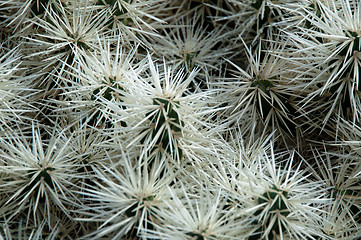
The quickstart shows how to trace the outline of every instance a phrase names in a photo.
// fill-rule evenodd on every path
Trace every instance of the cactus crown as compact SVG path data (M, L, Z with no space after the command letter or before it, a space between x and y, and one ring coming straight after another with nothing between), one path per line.
M41 170L35 178L30 183L24 190L24 194L25 193L32 190L35 186L37 184L43 179L44 182L51 188L55 187L53 185L53 183L51 177L48 172L53 171L56 169L51 167L42 168L44 167L40 164L39 166ZM36 170L30 170L27 177L31 180L33 177L38 171ZM39 188L39 186L38 185L35 189L36 192Z
M274 239L274 233L279 234L280 229L285 229L281 221L281 226L279 226L278 221L271 221L275 217L279 219L281 217L278 215L282 215L286 217L290 214L290 212L284 199L288 199L288 192L281 189L273 185L270 190L266 192L260 197L257 200L259 205L266 205L261 209L255 212L255 216L259 216L264 213L263 220L258 219L258 223L262 223L262 226L259 227L256 234L249 238L250 240L263 239ZM266 213L263 212L266 211Z

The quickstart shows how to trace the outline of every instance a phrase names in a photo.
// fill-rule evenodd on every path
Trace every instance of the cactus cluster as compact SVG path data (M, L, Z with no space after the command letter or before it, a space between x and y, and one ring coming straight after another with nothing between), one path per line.
M0 0L0 239L72 239L249 240L303 239L324 240L361 240L361 11L361 1L333 0L112 0Z

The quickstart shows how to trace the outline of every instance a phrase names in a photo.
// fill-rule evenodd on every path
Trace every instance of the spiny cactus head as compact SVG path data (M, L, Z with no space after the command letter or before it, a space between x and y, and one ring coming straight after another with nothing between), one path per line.
M216 237L212 235L208 236L205 237L204 234L205 236L207 231L205 228L204 230L198 231L189 232L184 235L191 237L189 238L192 240L199 240L214 239L212 238L216 239Z
M52 182L51 177L48 173L55 170L55 168L49 167L43 168L41 164L39 166L41 170L40 172L34 180L32 181L30 186L29 187L29 188L33 186L43 178L45 183L48 184L49 187L53 187L53 183ZM35 170L30 170L29 173L28 178L31 179L35 175L37 171Z
M91 96L91 100L97 103L99 102L100 103L99 99L103 98L107 101L114 101L114 100L120 103L124 100L121 98L125 95L121 93L125 91L123 87L116 81L114 77L110 77L102 81L102 83L106 86L102 86L97 88L93 91ZM101 128L105 127L106 128L111 128L113 125L109 119L103 118L103 117L100 111L97 111L88 122L88 124L92 126L96 126ZM120 121L120 125L123 127L127 127L127 123L123 121ZM127 108L125 106L121 106L122 110L123 109ZM100 121L102 123L99 125Z
M157 98L153 98L153 104L156 108L146 114L146 117L151 116L150 120L152 125L151 137L150 141L158 136L154 146L150 148L152 151L156 149L164 149L168 153L172 153L172 151L176 151L176 155L181 159L183 152L177 145L175 136L181 134L184 123L181 119L181 117L175 109L180 106L179 100L178 102L170 98L163 97L165 98L155 97ZM148 136L146 136L140 141L143 145L148 137Z
M101 87L98 88L93 91L91 98L91 100L95 100L98 98L99 98L98 94L102 93L102 98L103 96L106 100L110 101L116 97L116 94L123 96L120 92L120 94L114 89L117 89L121 91L124 91L124 88L118 83L114 77L110 77L107 79L103 80L103 82L102 82L105 86L106 87ZM116 99L121 101L121 99L118 98ZM102 89L102 88L103 88L103 92Z
M270 91L273 86L274 88L274 84L269 80L265 80L258 78L253 82L252 82L251 86L257 88L255 89L259 89L267 95L266 99L263 95L258 94L262 97L260 97L261 101L261 104L257 104L258 109L259 107L259 112L262 113L263 119L266 119L271 110L274 106L270 103L270 97L271 99ZM252 91L251 89L250 92Z
M137 212L142 212L147 204L149 202L150 202L154 201L155 197L156 196L150 195L149 196L143 197L137 198L139 199L134 199L134 201L130 207L125 211L125 216L129 218L132 217L138 217L137 214Z
M289 132L294 128L294 124L292 120L291 120L295 113L295 109L290 102L291 97L286 93L282 92L283 91L277 88L277 80L274 78L266 79L258 78L258 77L252 82L251 87L256 88L252 90L249 90L249 94L254 94L254 91L263 91L261 92L256 92L256 95L254 96L255 102L255 106L260 114L263 120L266 121L269 119L269 115L271 114L275 117L279 118L280 116L275 112L282 112L286 117L282 117L282 120L280 119L277 120L280 128L281 128ZM268 120L268 125L272 126L272 122Z
M191 240L204 240L204 238L200 233L196 233L190 232L185 234L189 236L193 239Z
M40 164L39 163L38 169L30 170L29 170L27 175L25 178L29 180L29 184L27 186L22 192L20 195L27 195L31 190L35 196L39 190L40 186L40 184L44 184L45 183L49 188L54 189L54 187L52 179L49 173L50 172L55 170L55 168L49 167L44 167ZM43 196L40 196L40 200L42 201L44 200ZM37 175L34 179L34 174L35 176L37 173Z
M262 196L258 197L257 201L259 205L264 205L261 209L255 212L255 216L258 217L262 214L262 218L257 221L260 226L257 230L257 233L249 238L249 240L264 239L273 240L276 234L280 234L280 228L282 232L286 228L283 225L282 221L276 221L280 218L280 214L286 217L290 214L290 212L284 199L288 199L288 192L284 190L280 189L276 186L273 186L270 190L265 192ZM271 221L276 217L277 218L275 221ZM281 226L277 223L280 222Z
M268 80L259 79L255 79L255 81L250 85L253 87L259 87L262 91L268 95L269 95L270 88L274 87L274 83L273 85L272 81Z
M269 209L269 212L276 211L274 210L279 210L282 215L288 215L289 213L287 206L284 200L284 199L288 199L288 192L277 188L276 186L273 186L270 191L265 192L262 196L258 198L258 203L261 204L267 203L272 205Z
M183 57L185 60L185 66L187 70L188 68L188 71L194 70L193 69L195 66L195 64L193 60L198 54L200 52L187 52L189 53L184 53L184 57Z
M168 121L169 121L171 130L177 133L181 132L181 128L175 124L178 124L182 126L183 124L177 111L173 108L179 106L179 101L173 101L170 99L158 98L154 98L153 100L153 104L159 106L160 108L157 115L154 119L155 120L159 119L158 123L156 123L156 130L159 130L160 127ZM166 114L164 114L163 109L164 109Z

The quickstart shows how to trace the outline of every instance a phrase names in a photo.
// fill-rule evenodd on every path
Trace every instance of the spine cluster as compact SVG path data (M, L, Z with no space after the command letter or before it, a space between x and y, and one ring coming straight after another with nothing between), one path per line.
M361 1L340 0L76 0L0 0L0 239L105 239L216 240L288 240L301 239L324 240L361 240Z

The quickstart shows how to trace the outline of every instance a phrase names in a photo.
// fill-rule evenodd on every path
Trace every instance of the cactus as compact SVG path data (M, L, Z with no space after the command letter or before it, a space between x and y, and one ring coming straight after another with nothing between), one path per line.
M361 115L361 37L360 2L343 0L97 0L0 0L0 229L0 239L127 239L196 240L353 239L361 239L361 163L360 159Z

